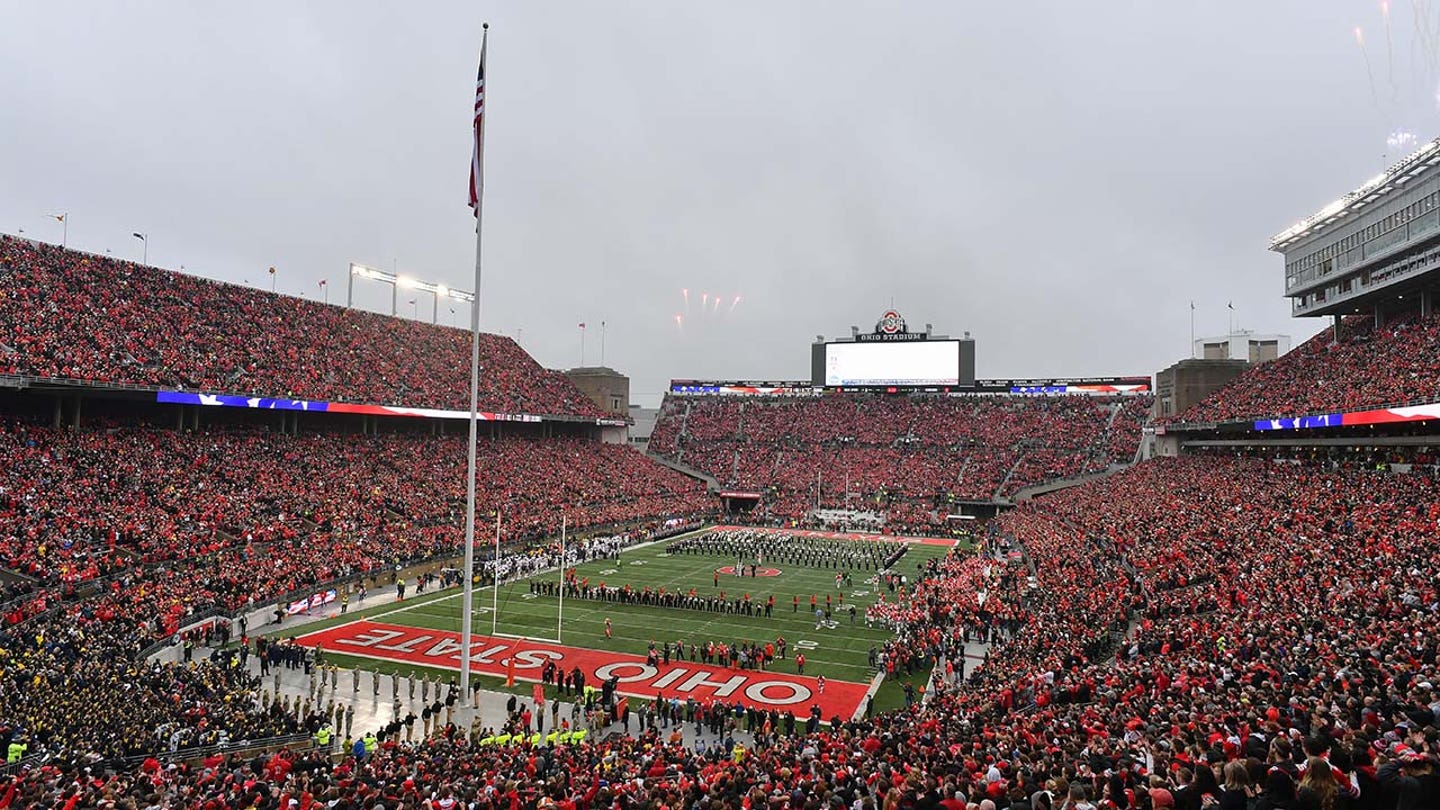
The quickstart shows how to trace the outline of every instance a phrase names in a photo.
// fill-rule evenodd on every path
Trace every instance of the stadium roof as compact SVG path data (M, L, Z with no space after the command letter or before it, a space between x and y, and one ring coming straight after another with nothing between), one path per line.
M1323 207L1316 213L1281 232L1271 239L1270 250L1280 251L1316 230L1351 215L1360 209L1422 174L1440 162L1440 137L1423 145L1419 149L1351 192Z
M601 376L622 377L626 376L612 368L604 366L582 366L569 369L563 373L573 376Z

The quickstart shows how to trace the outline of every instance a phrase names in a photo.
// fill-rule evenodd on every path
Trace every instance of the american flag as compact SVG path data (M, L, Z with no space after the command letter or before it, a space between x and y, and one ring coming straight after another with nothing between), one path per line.
M488 40L488 29L482 40L482 47L477 78L474 106L473 129L474 137L469 189L469 204L477 218L480 216L480 198L483 188L483 127L486 47Z

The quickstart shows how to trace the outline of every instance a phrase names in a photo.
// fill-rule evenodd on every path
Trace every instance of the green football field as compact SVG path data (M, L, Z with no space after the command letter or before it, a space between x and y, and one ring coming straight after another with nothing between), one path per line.
M834 568L807 568L782 562L771 563L779 575L750 577L721 574L716 588L715 570L735 564L733 558L694 554L667 555L665 541L623 551L619 560L592 561L576 567L577 580L588 577L591 585L686 592L693 588L698 596L715 596L722 590L728 600L747 593L759 608L773 593L776 605L771 618L565 597L562 616L559 597L532 593L529 579L502 586L498 598L498 613L491 610L496 598L491 589L476 590L473 632L480 634L501 633L557 641L564 645L644 656L653 642L717 643L772 642L781 636L790 644L786 660L776 662L770 671L796 673L795 654L802 651L807 658L804 675L867 684L875 673L868 663L868 652L893 636L889 630L865 627L864 610L879 598L874 571L853 571L849 587L836 589ZM461 630L461 600L457 590L433 598L429 595L378 611L364 611L374 621L441 631ZM924 561L948 554L948 546L913 543L892 569L913 579ZM875 697L877 711L903 703L903 681L886 683ZM412 668L332 654L329 659L341 665L405 672ZM813 593L822 609L827 595L832 598L832 626L817 628L809 599ZM537 575L533 580L559 583L559 571ZM923 685L929 673L916 673L912 679L917 687ZM605 637L604 622L611 621L612 637ZM847 608L857 608L853 625ZM801 603L796 611L792 597L799 595Z

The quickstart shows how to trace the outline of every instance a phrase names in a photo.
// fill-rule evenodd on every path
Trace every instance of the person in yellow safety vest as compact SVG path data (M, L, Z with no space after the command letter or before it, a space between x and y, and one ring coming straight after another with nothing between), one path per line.
M314 735L314 740L317 747L328 750L331 744L333 732L331 726L327 723L320 728Z
M734 763L738 764L742 762L746 754L746 750L743 744L737 742L733 750L733 759Z
M20 761L24 756L27 750L28 746L23 740L17 739L8 744L7 753L7 763L14 763Z
M372 731L363 738L363 742L365 749L367 759L375 753L378 748L378 739Z

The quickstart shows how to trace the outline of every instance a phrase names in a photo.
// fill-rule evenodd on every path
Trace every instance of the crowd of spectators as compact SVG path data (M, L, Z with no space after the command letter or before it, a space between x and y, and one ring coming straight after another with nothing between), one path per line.
M1334 469L1257 459L1202 457L1151 461L1113 477L1036 501L997 520L981 559L958 555L936 562L882 610L908 641L893 652L952 654L971 636L991 642L985 660L933 681L926 702L812 731L756 734L753 744L692 749L658 731L558 747L480 747L455 728L415 744L391 739L365 757L299 751L253 760L218 758L201 766L88 774L66 761L20 774L3 790L6 802L218 807L258 806L560 808L971 808L1010 807L1133 810L1227 807L1418 810L1440 802L1436 641L1440 636L1440 562L1432 551L1440 524L1440 497L1428 476L1356 468Z
M724 486L767 493L767 515L796 521L813 507L834 508L896 504L912 521L920 505L928 512L952 500L987 500L1009 496L1030 485L1102 470L1133 460L1151 398L1099 398L1079 396L913 396L834 395L818 397L667 396L650 441L650 452L710 474Z
M399 564L455 556L463 543L465 440L424 435L277 434L250 430L180 432L128 425L74 432L9 421L0 431L0 547L3 566L24 574L25 587L9 587L0 652L0 742L19 740L64 762L109 762L150 752L294 732L294 720L253 709L255 685L242 670L221 665L160 665L137 661L136 654L211 609L230 612L261 608L329 581L394 570ZM647 531L706 510L703 486L624 447L565 437L502 437L479 442L479 507L485 520L500 509L504 543L514 550L542 542L566 514L571 531L583 536L615 524Z
M387 739L365 756L307 750L168 766L144 757L189 745L265 737L301 730L297 719L259 704L256 679L226 661L162 664L139 661L139 652L209 606L233 611L324 580L458 549L465 466L462 439L442 436L281 436L244 430L185 433L122 425L76 432L7 421L0 432L0 563L28 578L6 586L0 641L0 740L48 758L0 777L0 807L403 808L754 810L939 810L1421 810L1440 805L1440 494L1427 453L1336 463L1335 448L1282 459L1206 455L1159 459L1025 504L990 523L979 558L956 551L890 592L871 620L897 628L887 662L946 661L922 700L888 713L695 750L657 731L564 746L480 746L452 727L416 743ZM654 449L731 483L770 489L783 510L825 503L898 503L909 522L974 481L986 498L1032 476L1070 475L1129 460L1142 411L1126 403L1076 398L826 398L798 400L668 399ZM185 346L209 334L211 362L271 381L306 366L304 341L222 340L183 303L188 294L264 333L253 313L277 300L147 268L5 241L0 303L9 373L36 373L36 357L55 375L156 384L147 374L213 374ZM521 546L556 530L562 512L572 527L665 520L704 510L701 488L625 449L572 439L508 436L482 444L480 491L486 520L498 510L509 542ZM1256 369L1278 393L1221 392L1216 411L1344 409L1435 384L1434 320L1372 328L1350 320L1338 345L1306 343L1290 365ZM376 367L350 390L410 394L362 351L354 363ZM129 296L140 287L179 327L172 341ZM58 282L65 305L49 311L33 284ZM101 335L85 306L132 325ZM960 657L972 637L990 643L979 663ZM300 377L300 383L346 387L346 378ZM230 362L262 347L279 357Z
M341 576L375 563L377 552L412 557L459 545L464 513L466 442L461 436L309 434L292 436L260 431L181 432L140 427L74 431L12 423L0 425L0 520L0 565L44 581L83 581L139 566L216 554L218 577L229 576L229 565L246 580L233 586L236 593L270 593L275 587L253 587L261 574L295 586L290 570L320 577ZM478 445L477 512L489 522L499 509L503 538L517 543L559 532L562 513L576 530L703 512L707 503L703 486L626 448L575 438L483 438Z
M1440 401L1440 317L1412 313L1394 316L1381 327L1372 315L1357 315L1344 319L1338 331L1327 328L1282 357L1251 368L1224 387L1169 421L1180 423L1212 423L1361 410L1387 406Z
M0 375L20 375L220 393L414 407L468 409L471 337L466 331L316 302L0 235ZM479 409L489 412L601 417L606 415L560 373L544 369L509 337L482 333Z

